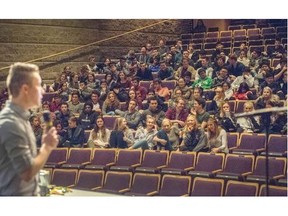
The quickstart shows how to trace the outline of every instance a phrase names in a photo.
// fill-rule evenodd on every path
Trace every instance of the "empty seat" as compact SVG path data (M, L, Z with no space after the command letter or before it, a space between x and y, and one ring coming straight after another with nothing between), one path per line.
M233 30L238 30L242 29L242 25L229 25L228 28L228 30L232 31Z
M276 184L278 179L283 178L285 177L286 172L287 158L275 157L268 157L268 171L269 175L267 180L266 177L267 172L266 174L267 169L266 164L266 157L264 156L257 156L253 173L249 175L246 177L246 181L264 183L268 180L269 183Z
M227 154L226 157L225 161L225 165L223 171L218 172L215 177L227 180L227 179L234 180L244 180L244 177L250 174L253 172L254 160L255 159L253 155L243 155Z
M135 149L131 150L127 149L120 149L118 153L117 159L115 165L112 165L109 169L109 170L116 171L134 171L135 168L141 165L142 157L142 150L140 149Z
M105 177L105 179L103 187L96 189L94 189L98 192L112 193L119 194L124 193L130 190L132 179L132 173L130 172L123 172L107 171Z
M216 43L218 40L219 36L219 32L218 31L216 32L207 32L206 35L205 39L205 43Z
M125 193L125 195L134 196L151 196L155 195L159 193L161 176L158 174L139 173L135 173L133 179L132 185L130 191Z
M51 182L52 185L67 187L71 187L75 186L77 177L78 171L77 169L63 169L55 168L53 171Z
M287 198L287 187L278 186L270 185L268 187L269 196L286 196ZM265 184L262 184L260 187L259 197L260 196L267 196L267 189Z
M210 49L215 49L216 46L215 43L204 43L204 48L205 50Z
M44 168L59 168L62 164L66 163L68 155L68 148L57 148L53 150L49 156L44 166Z
M120 116L103 115L104 123L105 127L109 129L109 130L113 130L114 128L115 123L116 119Z
M196 165L194 170L188 172L188 175L194 176L211 177L215 176L216 173L222 171L224 163L225 155L224 153L219 153L213 154L215 153L209 153L199 152L197 158Z
M258 155L262 152L265 151L266 145L266 136L265 134L249 133L242 133L240 136L239 146L232 150L232 153L237 154L249 154Z
M171 174L186 175L188 171L192 170L195 166L196 156L196 152L186 152L176 151L172 151L170 154L169 159L168 166L164 168L161 169L161 174Z
M237 132L228 132L227 135L227 140L229 152L233 152L231 151L236 148L239 144L239 133Z
M191 196L223 196L224 192L224 180L222 179L210 179L206 178L196 177L193 182L193 184L191 192Z
M91 162L87 165L85 165L84 169L99 170L108 170L110 166L115 165L116 159L116 149L104 149L96 148L94 149L93 149Z
M143 159L141 165L141 166L136 167L135 171L138 172L154 173L158 173L162 168L167 167L169 155L169 151L165 150L145 150L144 152Z
M161 188L160 189L159 196L189 196L191 188L191 177L187 176L183 176L171 175L165 174L162 178Z
M234 41L246 41L247 37L246 36L246 29L241 29L237 30L234 30L233 33Z
M84 166L88 164L89 164L91 160L92 152L91 148L70 148L68 157L67 162L61 165L61 168L76 168L78 169L86 167Z
M252 40L257 40L261 39L261 33L260 28L249 28L251 29L247 29L247 36L249 41Z
M86 190L94 190L103 186L104 178L105 176L105 172L100 170L79 170L79 172L76 184L74 188Z
M232 31L230 30L228 31L221 31L220 34L220 39L218 39L222 42L226 41L230 41L231 43L232 39Z
M287 135L271 134L270 133L267 145L268 155L271 156L278 156L282 157L283 156L287 156ZM266 151L262 152L261 151L261 155L266 155Z
M258 183L247 182L243 182L231 180L230 179L227 183L225 192L225 196L256 196L258 195L259 187Z

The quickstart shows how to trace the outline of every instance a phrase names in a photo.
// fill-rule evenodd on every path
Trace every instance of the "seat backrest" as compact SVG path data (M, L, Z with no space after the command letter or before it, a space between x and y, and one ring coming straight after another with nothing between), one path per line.
M231 180L230 179L227 183L226 187L225 196L257 196L258 194L259 187L258 183L243 182Z
M151 88L150 87L152 83L152 81L146 81L140 80L139 85L140 86L141 86L147 89L147 90Z
M204 171L209 172L220 169L223 169L224 163L225 154L223 153L215 153L217 154L209 153L199 152L197 158L195 169L197 171Z
M218 31L216 32L208 32L206 33L206 37L204 38L218 38L219 36L219 32Z
M121 172L107 171L105 176L105 180L103 188L105 189L118 191L126 188L130 188L131 187L132 177L132 173L130 172Z
M69 155L67 160L67 164L80 164L91 161L92 151L92 149L90 148L70 148L69 151Z
M184 176L168 175L169 174L165 175L162 178L161 188L159 194L161 196L177 196L188 195L190 194L191 186L191 177L189 176Z
M104 123L105 127L111 130L113 130L115 123L116 119L120 116L103 115Z
M78 170L76 169L59 169L57 168L53 170L52 178L51 183L53 185L67 187L71 187L75 185L76 183L77 176L78 174Z
M93 153L91 161L91 164L96 165L106 165L110 163L116 162L116 149L105 149L95 148L94 150L93 148Z
M276 31L274 27L265 27L267 28L262 28L262 35L271 34L277 33L276 32Z
M169 155L169 151L163 150L145 150L141 167L157 167L165 165L169 164L168 163Z
M268 147L268 151L271 152L287 152L287 135L271 134L270 134L267 145Z
M223 172L227 172L240 174L248 172L252 172L253 170L255 157L252 155L241 155L231 154L227 154L226 156L224 169Z
M170 154L168 168L180 169L184 169L190 167L195 167L196 156L196 152L182 152L172 151Z
M236 147L239 145L239 133L237 132L228 132L227 135L228 149Z
M57 163L63 161L67 161L68 153L68 148L57 148L53 150L49 156L46 163L48 164L51 163Z
M247 36L261 35L260 34L260 28L249 28L251 29L247 29Z
M131 190L132 193L147 194L147 193L155 191L159 191L160 185L160 181L161 177L160 174L155 174L139 173L135 173L133 179Z
M232 31L230 30L226 31L220 31L220 38L225 37L232 37Z
M120 149L118 153L116 164L116 166L130 166L134 164L140 164L142 159L142 150L140 149L135 149L131 150L125 149Z
M242 149L249 149L254 150L264 148L265 150L266 144L266 138L265 134L249 133L243 133L240 135L239 148Z
M224 192L224 180L222 179L213 179L198 177L196 177L193 182L193 184L191 192L191 196L223 196Z
M239 29L233 31L233 35L234 37L241 36L246 36L246 29L240 29L238 30Z
M270 177L281 175L285 175L286 170L287 160L286 158L276 157L268 157L268 163L269 173L269 177ZM266 157L264 156L257 156L256 159L255 166L254 170L253 175L264 176L266 176Z
M287 198L287 187L279 186L269 185L268 189L269 195L270 196L286 196ZM265 184L262 184L260 187L259 196L267 196L267 189Z
M76 185L75 187L79 188L88 189L92 189L98 187L102 187L103 185L105 174L105 172L101 170L79 170L79 172Z
M166 81L162 81L162 86L165 87L166 87L170 90L174 90L176 86L177 82L176 84L176 80L164 80Z

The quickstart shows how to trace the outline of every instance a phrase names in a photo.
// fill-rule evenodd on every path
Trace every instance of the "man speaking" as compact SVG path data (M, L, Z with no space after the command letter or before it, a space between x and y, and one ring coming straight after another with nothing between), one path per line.
M29 121L30 114L29 109L41 106L41 103L43 90L41 84L41 79L38 66L33 64L21 63L16 63L11 65L6 82L9 94L9 99L6 103L5 107L0 113L0 196L38 196L40 192L38 184L39 176L39 172L43 167L47 160L52 150L56 148L58 144L58 141L56 129L53 127L43 133L42 140L42 145L38 153L37 152L35 137Z

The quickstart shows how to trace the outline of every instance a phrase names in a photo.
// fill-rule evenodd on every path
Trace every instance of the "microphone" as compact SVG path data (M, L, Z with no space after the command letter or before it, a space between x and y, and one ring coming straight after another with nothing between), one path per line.
M50 114L50 111L47 111L47 110L43 112L43 117L46 128L46 131L48 131L51 127L52 129L53 125Z

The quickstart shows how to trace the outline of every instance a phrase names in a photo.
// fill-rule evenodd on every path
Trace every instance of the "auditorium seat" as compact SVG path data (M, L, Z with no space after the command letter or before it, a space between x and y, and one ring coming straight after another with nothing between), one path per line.
M97 170L102 170L106 171L108 170L110 166L115 165L116 159L116 149L112 148L107 149L95 148L94 148L92 152L92 156L91 161L89 164L85 165L84 169Z
M268 153L269 156L271 156L286 157L287 155L287 135L274 134L270 134L269 137L267 145ZM261 151L261 155L266 155L266 151L262 152Z
M191 196L223 196L224 192L224 180L222 179L212 179L199 177L195 177L197 178L194 178L191 192Z
M261 133L262 134L252 133L246 133L244 132L240 134L239 146L233 149L232 152L234 154L249 154L258 155L262 152L265 151L266 145L266 135Z
M268 182L272 184L277 184L277 180L281 178L284 178L286 173L287 173L287 167L286 169L287 163L287 158L275 157L268 157L268 172L269 170ZM267 182L266 181L266 157L264 156L257 156L256 159L255 166L252 174L248 175L247 174L246 181L252 182L263 183Z
M78 173L78 170L76 169L65 169L55 168L53 171L51 183L51 185L67 187L72 187L76 185L76 181Z
M269 185L268 190L269 196L283 196L287 197L287 187L279 186ZM260 187L259 197L260 196L267 196L267 189L265 184L262 184Z
M258 195L259 187L258 183L244 182L229 180L227 183L225 192L225 196L256 196Z
M107 171L105 175L105 179L103 187L102 187L95 189L95 191L100 192L109 193L122 194L130 190L132 179L132 173L130 172L121 172L111 171Z
M110 166L109 170L114 171L134 171L137 166L138 168L141 164L142 158L142 150L140 149L119 149L116 162L114 165Z
M197 156L197 158L196 165L194 170L188 172L188 175L190 175L194 177L196 176L205 177L214 177L216 173L221 171L223 170L225 155L224 153L211 153L199 152Z
M97 170L79 170L78 179L77 177L76 185L73 187L75 188L83 190L94 190L103 186L104 179L105 175L105 171Z
M72 169L78 169L86 167L84 166L90 163L92 154L92 149L90 148L70 148L69 151L68 159L67 159L66 163L62 164L61 167L61 168Z
M195 166L196 156L196 152L188 152L176 151L172 151L170 154L169 159L168 166L161 169L161 174L171 174L182 175L186 175L188 171L192 170Z
M53 150L52 151L47 160L44 166L44 168L58 168L63 164L67 162L68 152L68 148L57 148Z
M158 174L139 173L135 173L133 179L132 185L129 191L124 193L126 194L124 195L133 196L151 196L155 195L159 193L161 176Z
M218 172L215 177L227 180L236 180L243 181L245 176L252 174L254 166L254 162L255 158L253 155L241 155L231 154L227 154L225 160L225 165L223 171Z
M144 153L142 162L140 166L136 167L135 172L154 173L159 173L162 168L167 167L168 163L169 155L169 151L165 150L145 150Z
M162 181L160 190L158 195L161 196L189 196L191 188L191 177L187 176L170 175L166 174L162 177Z

